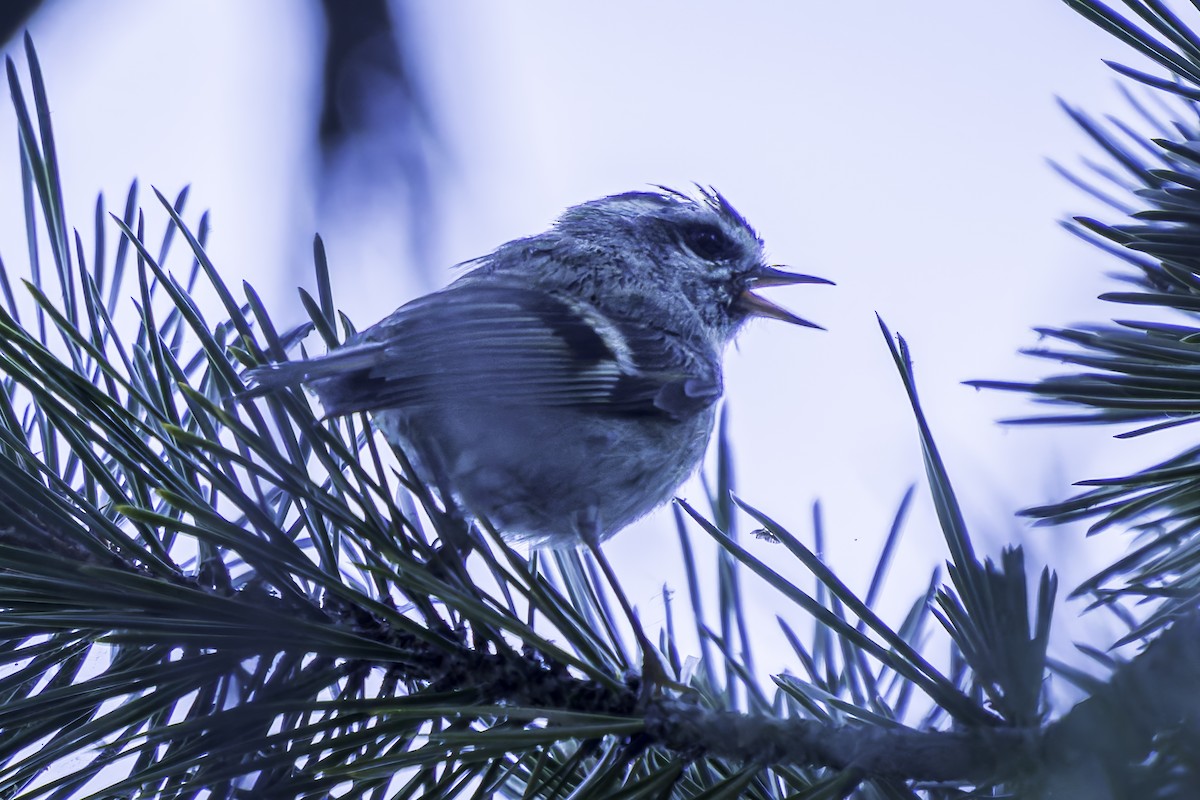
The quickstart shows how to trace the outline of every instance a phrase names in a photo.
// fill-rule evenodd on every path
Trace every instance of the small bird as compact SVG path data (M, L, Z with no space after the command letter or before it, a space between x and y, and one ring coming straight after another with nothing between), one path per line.
M446 288L411 301L326 356L263 366L247 372L253 395L303 383L316 393L328 417L367 411L384 436L408 455L422 480L473 515L484 517L508 538L551 547L594 546L667 501L703 459L722 389L722 353L750 317L769 317L808 327L818 327L752 292L761 287L830 281L765 264L760 237L719 192L701 188L698 197L660 187L601 198L569 208L547 232L503 244L489 255L466 263L473 268Z

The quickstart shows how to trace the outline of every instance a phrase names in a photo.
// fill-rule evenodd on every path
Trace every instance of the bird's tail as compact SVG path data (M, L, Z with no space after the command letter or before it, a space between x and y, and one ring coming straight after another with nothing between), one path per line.
M289 387L308 382L312 376L313 361L288 361L269 364L247 370L243 375L247 388L241 393L242 397L251 398L265 395Z
M310 359L272 363L249 369L243 374L247 387L241 396L247 398L262 396L286 388L304 384L316 390L324 405L328 406L330 399L326 395L329 390L329 384L339 382L327 380L333 378L346 378L359 372L369 370L376 364L381 346L377 342L343 347L323 356Z

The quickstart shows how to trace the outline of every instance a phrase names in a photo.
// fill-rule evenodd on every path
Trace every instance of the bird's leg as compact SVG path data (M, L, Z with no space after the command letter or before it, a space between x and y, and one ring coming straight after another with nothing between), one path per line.
M650 699L660 688L667 687L682 690L686 688L673 679L664 665L657 649L648 638L637 615L620 585L613 569L601 550L598 526L593 511L586 516L582 515L577 526L583 542L594 558L631 626L642 654L642 661L640 695L643 703Z
M424 448L420 454L420 460L428 474L426 484L409 458L402 452L404 469L428 492L432 489L440 503L441 509L434 503L426 503L426 511L430 516L442 545L438 552L447 551L446 555L456 559L461 564L465 562L473 547L472 524L457 503L450 478L441 454L432 448Z

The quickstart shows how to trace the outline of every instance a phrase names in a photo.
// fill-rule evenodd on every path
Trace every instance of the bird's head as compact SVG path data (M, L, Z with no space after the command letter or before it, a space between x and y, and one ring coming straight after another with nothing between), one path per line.
M578 266L577 287L601 308L618 313L629 310L666 319L721 346L728 343L750 317L767 317L809 327L819 327L757 294L755 290L767 287L807 283L831 283L825 279L792 272L764 262L763 242L754 230L723 196L714 189L699 188L698 198L662 186L656 192L631 192L598 199L569 208L547 235L554 237L555 262Z

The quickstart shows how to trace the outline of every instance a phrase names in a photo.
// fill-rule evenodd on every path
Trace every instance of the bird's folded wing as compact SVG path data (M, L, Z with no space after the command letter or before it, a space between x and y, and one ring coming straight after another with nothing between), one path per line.
M460 403L483 407L489 404L587 408L596 412L623 415L657 414L680 418L712 404L721 395L720 363L700 349L687 347L675 337L635 320L615 320L576 300L525 287L473 282L457 284L408 304L346 346L323 357L259 370L254 377L264 386L301 382L312 385L329 415L391 408Z

